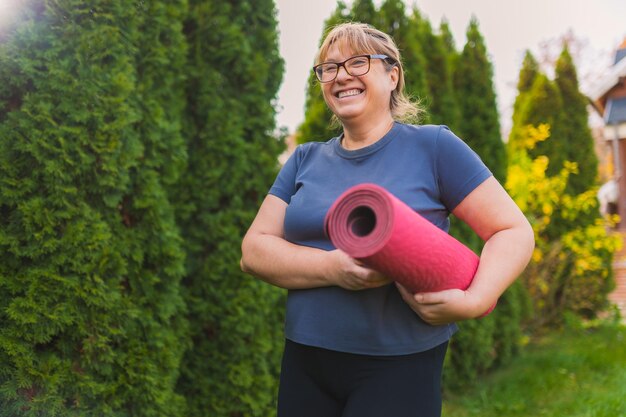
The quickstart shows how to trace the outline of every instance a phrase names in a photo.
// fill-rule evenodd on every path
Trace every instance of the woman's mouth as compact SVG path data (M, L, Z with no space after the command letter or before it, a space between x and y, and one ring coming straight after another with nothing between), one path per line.
M350 89L352 90L339 91L341 92L337 93L336 97L340 99L342 98L354 96L361 94L364 91L360 89Z

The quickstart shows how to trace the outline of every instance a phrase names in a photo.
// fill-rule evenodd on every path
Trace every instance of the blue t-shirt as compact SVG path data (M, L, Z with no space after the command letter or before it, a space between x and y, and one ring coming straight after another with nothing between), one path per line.
M446 127L429 125L417 126L395 123L391 130L377 142L361 149L350 151L341 147L341 136L325 142L311 142L299 146L281 170L269 192L288 203L284 221L285 239L296 244L327 250L335 249L324 232L324 217L334 200L349 187L366 182L382 186L438 227L447 232L449 227L449 214L468 194L492 174L472 150ZM403 355L427 350L447 341L457 329L456 325L432 326L424 322L402 299L395 285L391 284L379 288L356 291L347 290L337 286L298 290L290 290L288 294L285 329L285 336L294 342L333 350L360 354L383 355Z

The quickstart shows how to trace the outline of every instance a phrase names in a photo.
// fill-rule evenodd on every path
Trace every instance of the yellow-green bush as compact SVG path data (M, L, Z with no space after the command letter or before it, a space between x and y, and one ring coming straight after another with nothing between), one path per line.
M613 285L611 262L614 253L622 245L619 238L606 230L612 219L604 219L598 214L598 205L595 188L577 195L569 195L565 193L570 174L577 172L576 163L566 162L562 170L555 176L546 176L549 160L545 155L532 159L528 152L549 136L549 128L546 124L535 127L529 126L524 129L520 139L509 147L509 164L506 188L530 221L535 232L536 246L532 259L522 278L531 300L533 308L530 324L536 326L560 323L566 311L585 316L593 316L606 305L606 297ZM550 228L556 217L560 224L568 225L565 232L558 236L550 232Z

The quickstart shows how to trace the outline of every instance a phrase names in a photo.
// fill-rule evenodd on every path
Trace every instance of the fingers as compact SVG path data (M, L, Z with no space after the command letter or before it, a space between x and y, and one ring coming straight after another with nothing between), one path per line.
M390 280L383 275L377 271L364 267L360 267L359 276L362 289L375 288L385 285L391 282Z
M466 295L465 291L457 289L446 290L438 292L412 294L404 287L400 284L396 283L399 291L403 299L426 323L433 325L440 325L466 319L471 318L471 310Z
M374 288L389 284L391 281L377 271L369 268L360 261L352 258L340 250L336 250L331 252L337 261L336 274L336 283L343 288L351 290L360 290Z
M425 293L417 293L413 295L413 297L417 303L424 305L430 305L443 304L448 302L453 299L458 297L459 290L455 289L450 290L445 290L437 292Z

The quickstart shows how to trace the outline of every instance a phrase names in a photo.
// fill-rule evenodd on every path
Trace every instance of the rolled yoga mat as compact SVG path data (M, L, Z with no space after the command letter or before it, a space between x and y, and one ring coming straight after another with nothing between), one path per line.
M336 199L325 217L325 230L334 246L373 269L400 283L412 293L425 292L433 292L455 288L465 290L470 286L479 264L479 257L465 245L431 223L381 186L366 183L351 187ZM495 308L495 304L484 314L488 314Z

